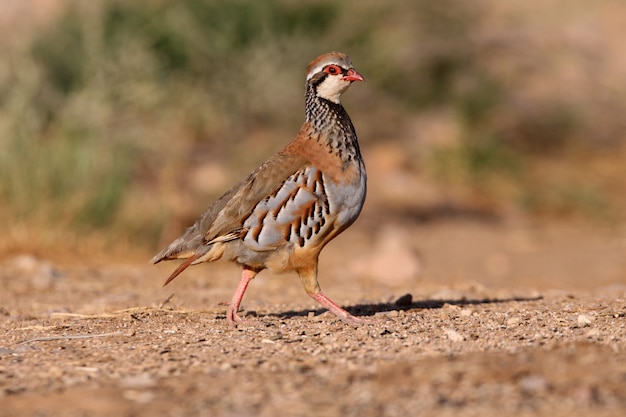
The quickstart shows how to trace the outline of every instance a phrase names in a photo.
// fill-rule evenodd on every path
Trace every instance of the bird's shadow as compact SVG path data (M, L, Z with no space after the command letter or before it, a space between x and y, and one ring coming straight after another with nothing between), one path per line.
M461 307L466 306L488 304L495 304L513 302L525 302L541 300L544 296L524 297L492 298L472 299L460 298L462 299L446 299L410 301L406 300L408 295L401 298L394 302L371 304L361 304L345 307L348 312L353 315L362 317L373 316L378 313L383 313L393 311L401 311L439 309L446 305L452 305ZM313 310L308 309L304 310L293 310L276 313L261 314L260 317L276 317L285 319L295 317L309 316L312 311L315 316L322 314L328 310L321 308Z

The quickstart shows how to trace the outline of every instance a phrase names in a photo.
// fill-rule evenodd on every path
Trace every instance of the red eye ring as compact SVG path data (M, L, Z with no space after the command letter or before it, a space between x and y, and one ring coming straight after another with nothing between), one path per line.
M323 71L331 75L337 75L342 73L342 71L340 67L336 65L328 65Z

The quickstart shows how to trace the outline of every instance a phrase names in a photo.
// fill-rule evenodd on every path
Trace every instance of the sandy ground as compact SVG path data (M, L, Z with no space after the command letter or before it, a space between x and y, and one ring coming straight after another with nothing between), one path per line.
M223 302L230 299L240 274L236 266L221 263L194 267L164 289L160 285L175 264L148 266L142 263L89 265L88 261L60 264L26 255L5 259L0 265L0 416L317 416L504 415L626 415L626 240L624 231L581 227L534 227L460 219L373 227L366 219L332 243L322 254L321 283L326 293L353 313L374 318L377 323L356 328L343 324L309 300L295 275L274 276L264 272L252 283L241 307L250 324L233 329L226 324Z
M411 210L410 204L439 200L441 190L426 190L417 178L397 177L393 167L407 163L404 149L394 154L386 143L366 151L372 194L358 223L324 249L319 277L326 294L355 314L373 318L377 323L356 328L342 324L307 297L295 275L276 276L263 272L251 285L242 306L248 325L232 328L225 322L225 305L237 285L239 270L233 265L219 264L194 267L166 288L160 286L176 264L150 266L140 259L75 259L0 253L0 417L29 416L207 416L230 417L269 416L432 416L626 416L626 225L539 224L446 205L424 210ZM565 46L578 38L602 46L597 53L613 64L598 73L607 80L622 80L623 54L601 51L619 51L620 15L609 4L603 26L593 24L594 12L581 14L580 23L568 28ZM63 2L53 0L5 1L0 4L0 26L4 43L22 39L24 31L55 16ZM529 33L540 34L539 47L550 50L544 36L561 31L560 19L530 26ZM603 159L596 165L583 165L577 173L622 171L623 162L608 166ZM431 127L422 121L422 137L445 137L436 116ZM584 99L597 78L595 71L589 84L571 90ZM612 186L619 199L624 187L621 179Z

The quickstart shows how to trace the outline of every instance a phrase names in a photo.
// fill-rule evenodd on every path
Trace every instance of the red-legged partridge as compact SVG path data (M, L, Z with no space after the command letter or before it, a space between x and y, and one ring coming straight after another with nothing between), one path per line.
M353 68L350 58L343 53L331 52L318 57L309 64L306 70L305 121L295 139L212 204L190 228L152 259L153 263L174 259L186 259L167 280L166 285L189 266L222 258L236 262L244 268L241 279L227 310L227 320L233 324L242 321L237 313L247 286L257 273L266 268L275 272L297 271L307 294L348 324L359 324L367 320L353 316L323 294L317 279L318 256L325 245L354 222L361 210L366 196L366 173L353 125L339 99L353 81L364 81L363 77Z

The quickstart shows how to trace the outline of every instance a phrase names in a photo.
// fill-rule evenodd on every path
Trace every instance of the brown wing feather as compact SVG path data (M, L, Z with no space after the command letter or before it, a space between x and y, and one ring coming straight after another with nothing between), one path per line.
M307 163L306 158L283 151L273 156L211 205L185 233L179 237L154 257L150 262L157 263L164 260L188 258L206 253L208 249L206 243L237 231L241 230L243 221L260 200L271 194L280 187L283 181Z
M237 186L237 190L219 213L206 231L205 240L209 241L242 227L243 220L247 217L259 202L275 192L289 176L306 164L306 159L295 155L280 153L275 155L254 171L241 183Z

